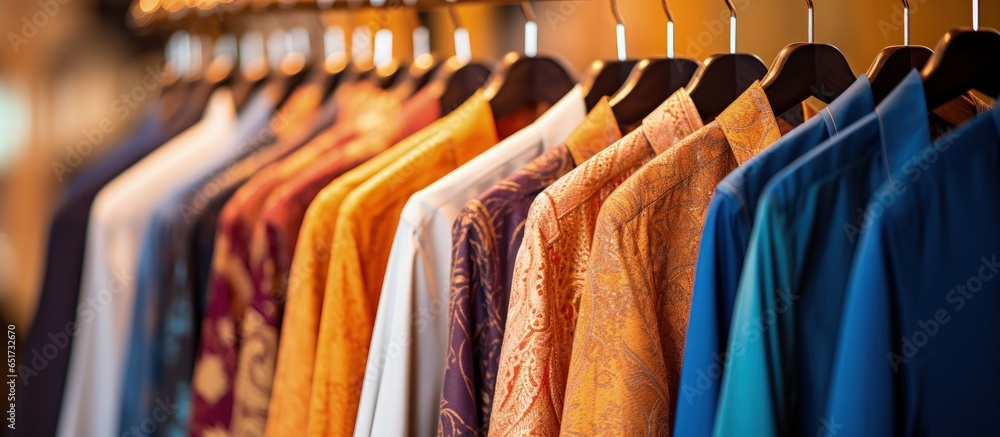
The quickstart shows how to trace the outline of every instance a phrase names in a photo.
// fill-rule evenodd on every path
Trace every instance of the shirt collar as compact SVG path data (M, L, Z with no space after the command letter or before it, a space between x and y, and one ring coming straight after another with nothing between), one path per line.
M681 88L674 93L648 116L643 119L642 126L642 131L646 139L657 155L682 140L690 134L703 127L703 122L694 103L685 88Z
M739 165L741 165L780 138L780 131L766 95L759 81L755 81L749 88L717 117L715 122L721 129Z
M586 117L583 123L566 138L565 143L570 152L576 166L578 166L616 140L621 137L620 129L607 97L602 97Z
M857 120L875 110L874 99L869 79L863 73L854 83L824 109L820 112L829 137L834 137L841 131L847 128L850 120Z
M914 69L904 79L883 101L874 111L877 115L881 132L883 154L885 158L890 180L892 179L892 171L931 144L931 135L923 81L919 73Z

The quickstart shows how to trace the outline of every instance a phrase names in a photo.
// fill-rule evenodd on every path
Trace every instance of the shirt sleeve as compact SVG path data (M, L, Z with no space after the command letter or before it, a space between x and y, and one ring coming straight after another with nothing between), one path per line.
M359 217L354 216L354 209L345 203L341 209L336 227L331 259L322 308L309 415L309 434L314 435L344 435L353 433L373 327L376 305L369 301L364 285L359 240L362 236L358 227Z
M699 250L694 282L690 317L686 337L674 433L680 436L711 435L725 362L724 355L729 336L729 329L738 282L743 265L750 225L747 213L737 195L726 190L718 189L715 194L708 210Z
M846 295L837 353L831 378L830 393L826 417L816 426L824 432L820 435L882 436L903 434L894 424L899 412L894 383L898 371L906 359L899 355L891 337L890 298L895 295L898 285L892 277L893 268L891 263L893 250L889 248L885 225L886 220L877 220L871 229L861 237Z
M325 280L330 261L330 246L336 213L330 211L329 203L336 194L331 191L325 191L319 194L307 210L296 246L289 275L289 285L280 337L275 373L268 413L266 436L279 437L293 434L308 426L310 406L311 388L313 384L321 314L324 300Z
M521 435L533 432L543 435L558 435L563 400L552 395L553 391L563 392L562 387L553 390L552 386L560 383L559 376L551 369L562 364L556 361L563 351L555 351L551 344L558 341L548 327L555 322L551 316L554 311L549 293L557 293L547 281L547 270L555 268L547 259L545 240L538 225L535 212L531 212L529 216L522 245L516 257L507 321L502 345L489 434L500 436ZM540 198L531 209L549 200ZM538 214L537 218L551 217L547 214Z
M413 229L407 221L401 221L395 233L380 297L363 383L354 434L359 436L376 435L404 435L407 428L409 388L412 382L410 372L412 367L414 327L410 317L413 312L413 296L418 292L419 283L416 279L418 256L418 246Z
M164 272L174 272L168 251L170 246L168 234L169 224L163 220L159 208L150 221L149 231L144 236L143 249L139 256L135 308L132 313L131 330L133 334L130 339L126 361L124 388L120 405L119 428L123 432L139 424L153 412L150 406L162 393L158 393L162 379L161 367L156 365L155 357L159 354L172 352L171 345L157 342L157 329L160 323L158 309L164 294L160 286L167 283L168 278L164 277Z
M731 364L724 370L715 426L715 435L783 435L782 424L788 423L784 416L788 408L784 384L785 372L789 371L787 363L794 329L793 305L796 297L792 292L792 273L795 261L787 233L783 232L783 218L773 198L765 195L758 210L738 288L725 360Z
M597 224L587 275L587 284L580 301L580 309L575 329L561 433L573 435L670 435L671 391L663 338L658 327L659 301L652 289L648 270L638 266L646 266L644 235L635 235L631 229L618 227L622 220L609 220L612 212L622 210L622 205L614 205L616 199L613 195L603 207Z
M488 425L478 423L478 409L479 380L475 372L474 354L475 342L472 316L474 309L472 288L480 285L478 280L480 273L474 260L476 251L484 249L484 244L476 244L477 239L474 223L475 218L473 213L463 211L455 221L452 232L453 245L450 275L450 283L448 315L448 344L440 405L438 428L438 436L456 436L474 434L479 434L479 428Z

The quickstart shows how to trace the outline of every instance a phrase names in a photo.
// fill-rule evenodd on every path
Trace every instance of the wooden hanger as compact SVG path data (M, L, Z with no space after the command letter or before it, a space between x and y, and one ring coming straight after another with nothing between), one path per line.
M576 82L563 62L550 57L535 57L532 50L530 55L526 56L513 52L507 54L487 85L484 94L489 101L495 118L499 119L509 115L512 111L530 104L542 102L550 104L554 104L574 87ZM526 32L530 29L538 29L534 21L527 21ZM522 10L531 10L526 2L522 2ZM534 15L525 13L526 20Z
M444 89L440 99L442 115L447 114L456 109L484 85L491 72L491 68L480 62L471 61L471 45L468 32L462 25L453 7L449 6L448 11L449 17L454 26L454 36L456 55L446 60L438 70L433 81L439 83L443 83Z
M424 87L443 64L443 60L436 57L430 53L429 30L419 20L416 16L416 24L412 32L413 46L412 62L400 64L400 68L406 68L405 74L396 80L388 89L392 92L402 96L409 96Z
M627 59L625 47L625 25L617 4L617 0L611 0L611 10L616 23L616 39L618 51L618 60L604 60L594 61L585 73L581 85L585 96L585 100L588 110L593 108L601 98L612 95L621 88L636 65L639 61ZM534 22L534 13L529 19L526 11L526 19Z
M270 73L264 50L264 41L263 34L257 30L251 30L241 35L238 43L239 59L239 68L236 73L222 82L230 86L236 107L241 108L245 105L250 96L264 81Z
M992 29L979 30L978 15L978 1L973 1L974 17L972 30L958 29L948 32L939 42L933 55L921 73L923 78L928 109L935 109L971 90L976 90L993 97L1000 94L1000 33Z
M409 74L410 70L410 64L406 61L393 57L393 37L391 29L384 27L377 31L374 37L374 54L375 74L374 79L379 86L384 89L391 89L399 86L405 88L409 86L411 78Z
M429 30L423 23L418 13L415 12L409 15L415 23L412 34L413 44L413 61L410 67L409 75L412 79L411 84L414 92L418 91L427 85L444 62L444 60L432 54L430 46L430 34Z
M182 48L180 47L189 34L184 31L176 31L168 39L164 52L163 86L160 98L165 122L169 123L184 115L182 110L199 84L188 79L188 73L185 69L186 64L181 58Z
M885 48L879 53L866 74L871 84L874 100L876 104L881 102L913 69L920 69L924 67L934 52L927 47L910 45L910 25L909 20L910 8L907 0L902 0L904 11L904 44L900 46L890 46Z
M814 42L814 24L813 1L807 0L809 11L809 42L789 44L779 53L767 74L761 83L775 115L781 115L811 96L815 97L825 103L830 103L852 85L856 78L843 54L835 46Z
M730 53L710 56L695 73L688 87L689 94L697 109L703 121L707 123L711 121L741 95L754 82L764 77L767 68L757 55L736 53L736 12L732 0L725 0L730 12Z
M311 54L308 31L303 26L296 26L283 34L286 41L292 41L291 46L274 59L278 61L277 67L273 69L273 73L268 76L265 83L272 84L276 87L278 94L275 108L279 107L285 102L295 89L308 79L313 83L320 83L326 80L326 73L320 69L308 62ZM272 42L273 46L278 42ZM288 42L284 44L288 48Z
M619 91L612 97L610 102L616 118L621 126L632 126L638 124L677 90L687 85L700 65L690 58L674 58L674 21L666 0L661 1L667 20L667 57L646 59L639 62Z

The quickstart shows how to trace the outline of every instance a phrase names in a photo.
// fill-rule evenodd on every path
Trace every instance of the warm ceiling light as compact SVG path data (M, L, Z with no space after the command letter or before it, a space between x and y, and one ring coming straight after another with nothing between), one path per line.
M160 0L139 0L139 7L141 11L147 14L151 13L158 9L160 5Z

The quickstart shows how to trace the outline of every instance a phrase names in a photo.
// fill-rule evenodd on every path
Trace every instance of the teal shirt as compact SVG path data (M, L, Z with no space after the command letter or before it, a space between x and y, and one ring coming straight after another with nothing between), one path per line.
M865 206L880 185L893 177L891 171L932 144L922 80L914 70L874 111L789 166L771 181L760 200L737 292L727 353L731 364L725 369L713 434L723 436L768 435L815 435L822 427L832 363L835 354L844 295L858 238L866 225Z

